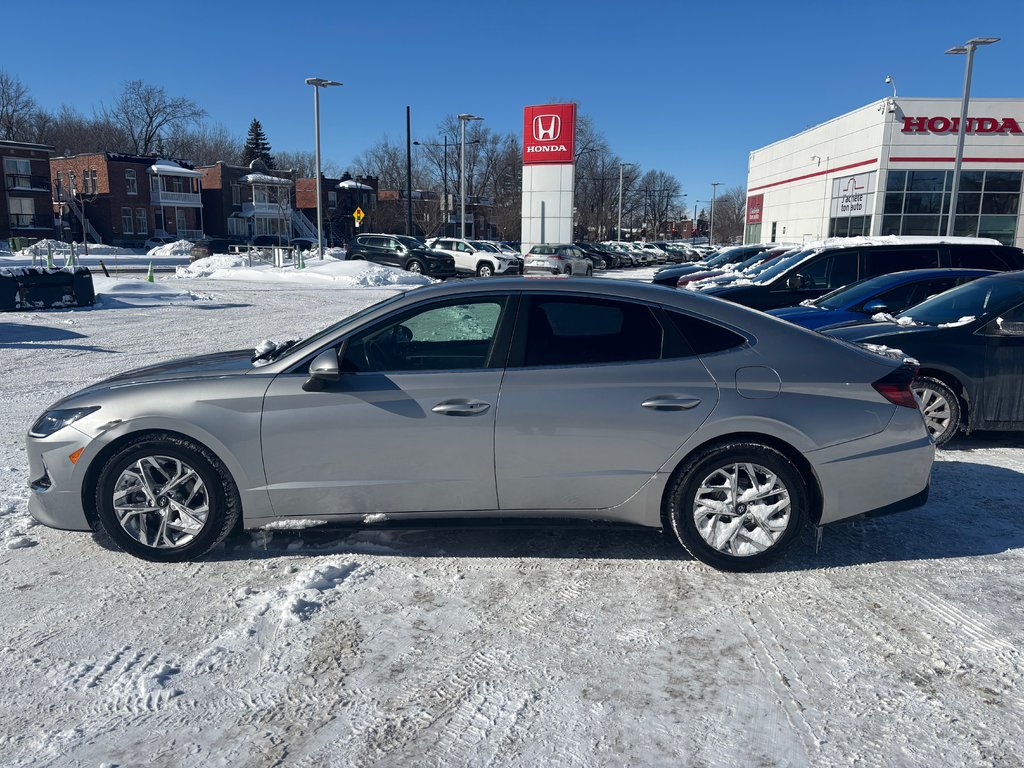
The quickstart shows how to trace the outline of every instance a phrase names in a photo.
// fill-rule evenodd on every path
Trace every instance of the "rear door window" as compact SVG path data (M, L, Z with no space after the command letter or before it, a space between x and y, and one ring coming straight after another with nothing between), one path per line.
M592 298L534 296L528 299L526 311L526 334L523 361L525 366L556 366L605 364L660 359L664 333L651 309L645 305L613 300Z
M854 250L844 250L822 257L803 267L798 272L806 280L804 288L818 290L833 290L858 280L858 272L859 252Z
M906 248L888 248L880 247L865 249L866 261L866 273L868 277L916 269L934 268L939 266L938 253L938 247Z
M950 267L989 269L999 271L1010 271L1020 268L1013 264L1000 253L998 249L982 246L950 246Z

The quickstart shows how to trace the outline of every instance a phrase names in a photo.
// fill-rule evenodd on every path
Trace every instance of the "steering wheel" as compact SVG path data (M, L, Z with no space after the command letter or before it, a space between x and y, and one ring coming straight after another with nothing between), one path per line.
M412 331L404 325L398 325L393 327L387 332L373 339L365 341L363 345L363 354L368 370L373 371L381 371L396 368L404 359L402 347L412 341Z

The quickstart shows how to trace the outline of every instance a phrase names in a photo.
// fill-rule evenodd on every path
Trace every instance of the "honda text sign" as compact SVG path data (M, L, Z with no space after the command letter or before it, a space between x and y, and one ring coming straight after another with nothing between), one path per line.
M575 104L557 104L553 105L527 106L524 111L524 164L554 163L561 164L571 164L574 158Z

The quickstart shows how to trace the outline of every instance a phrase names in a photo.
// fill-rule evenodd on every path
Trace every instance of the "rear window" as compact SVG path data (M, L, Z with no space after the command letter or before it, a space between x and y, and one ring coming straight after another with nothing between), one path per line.
M864 248L867 258L866 276L872 276L918 269L934 268L939 266L938 257L938 248Z
M998 271L1011 271L1024 268L1024 264L1015 249L1006 249L982 246L958 246L952 245L949 250L950 254L950 266L965 268L990 269Z
M746 342L745 338L737 333L714 323L678 312L668 311L667 314L677 329L688 343L695 354L700 355L724 351L740 346Z

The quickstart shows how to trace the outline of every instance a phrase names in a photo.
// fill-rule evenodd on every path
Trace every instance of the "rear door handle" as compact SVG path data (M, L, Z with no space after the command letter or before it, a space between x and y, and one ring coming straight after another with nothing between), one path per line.
M701 403L700 399L687 396L665 395L660 395L648 399L641 403L642 407L649 408L655 410L685 410L692 409Z
M452 416L473 416L483 414L489 410L490 404L485 402L476 400L455 399L442 402L434 406L431 410L435 413Z

